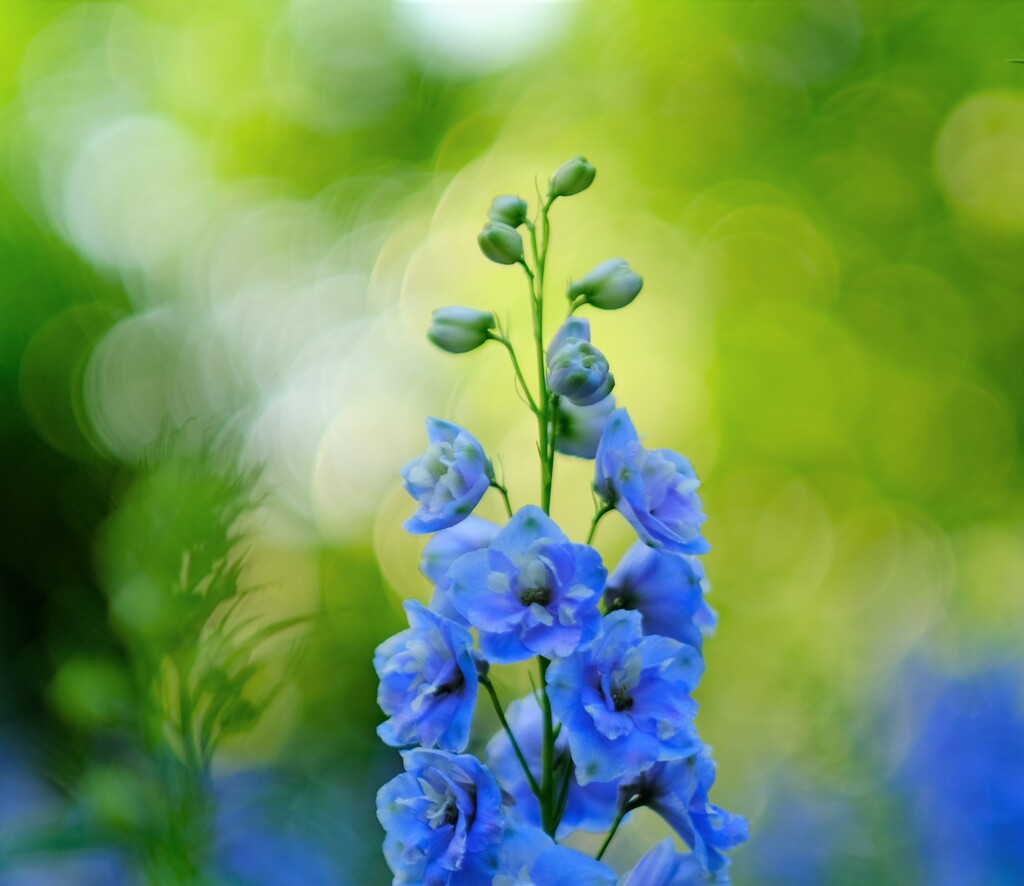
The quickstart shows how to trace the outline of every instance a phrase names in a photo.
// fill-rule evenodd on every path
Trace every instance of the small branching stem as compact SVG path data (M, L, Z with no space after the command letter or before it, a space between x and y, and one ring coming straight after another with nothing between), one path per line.
M487 690L499 720L510 741L511 745L533 793L540 799L541 795L541 788L530 769L523 753L505 716L503 707L491 682L488 677L481 677L479 682Z
M604 502L597 509L592 520L589 532L587 537L586 544L590 545L594 538L598 525L603 517L608 513L614 509L614 505Z

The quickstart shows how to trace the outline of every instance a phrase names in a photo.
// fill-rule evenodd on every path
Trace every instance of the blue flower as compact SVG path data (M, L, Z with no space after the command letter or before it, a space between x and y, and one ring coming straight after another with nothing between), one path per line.
M347 855L348 865L342 866L336 811L340 803L352 802L353 796L320 778L315 781L281 770L242 770L216 779L212 786L215 820L212 837L212 871L201 882L253 886L345 886L358 882L358 875L353 875L352 852ZM85 886L87 879L70 878L51 881ZM130 882L108 877L100 882L107 884ZM303 814L293 814L300 808Z
M601 633L590 648L552 663L547 673L548 689L553 711L565 725L579 784L637 775L657 761L678 759L692 754L701 746L693 725L697 705L690 696L703 671L703 661L696 649L665 637L643 636L640 613L620 610L604 617Z
M464 750L467 744L477 695L478 677L471 636L465 628L431 611L415 600L404 603L411 627L383 642L375 652L374 665L379 677L378 704L390 717L378 727L378 734L385 743L392 746L422 745L457 752Z
M905 810L909 843L917 852L923 882L938 886L968 883L1024 884L1024 726L1024 669L1018 657L1002 662L988 662L981 669L953 674L914 658L887 701L886 721L895 725L882 740L887 752L900 745L906 750L892 772L884 775Z
M560 836L576 828L593 831L603 831L610 827L617 812L619 786L617 782L592 782L582 787L574 777L570 777L568 794L559 832ZM486 747L487 763L504 790L514 798L515 802L509 813L522 823L537 826L541 824L540 806L527 781L506 732L502 730L495 734ZM531 694L508 704L506 718L531 771L538 780L542 769L543 741L543 722L541 708L535 695ZM570 763L567 729L562 728L555 743L555 770ZM559 724L557 719L554 724L557 730Z
M454 561L466 553L486 548L500 529L496 523L471 515L455 526L440 531L430 539L423 549L420 567L422 574L436 586L430 605L431 609L460 624L468 624L460 613L452 606L447 594L450 583L446 573Z
M607 574L598 553L589 546L571 543L557 525L537 506L526 506L516 513L506 526L499 531L488 548L461 556L448 570L450 602L480 633L480 646L491 662L509 663L540 655L550 658L565 656L590 642L599 631L600 615L597 604Z
M696 491L700 484L688 460L671 450L647 450L641 446L639 437L625 409L617 409L609 419L596 454L595 490L621 513L648 546L682 554L701 554L710 549L699 529L706 518Z
M549 370L549 385L552 391L579 406L591 405L606 398L614 387L614 378L610 372L607 359L590 341L590 331L589 320L569 317L555 336L547 349L547 359Z
M500 860L504 824L501 792L492 774L472 755L449 755L440 751L416 749L402 752L405 771L383 786L377 794L377 815L385 831L384 854L394 874L393 886L476 886L490 883Z
M721 852L749 839L749 829L745 817L731 814L710 803L708 795L715 779L715 765L708 748L704 745L699 752L685 759L659 763L642 773L634 783L623 788L624 796L634 796L633 807L647 806L662 816L687 843L704 870L714 873L725 867L729 861Z
M704 568L696 557L657 551L638 541L626 553L609 579L604 595L607 610L636 610L642 614L644 633L667 636L701 650L703 633L707 628L709 614L713 625L713 612L703 599L707 585Z
M666 838L646 853L634 867L621 880L619 886L704 886L709 883L718 886L727 886L730 882L725 869L713 874L703 869L695 855L676 852L672 838Z
M493 886L616 886L617 880L615 873L609 867L578 851L565 846L558 845L539 828L526 827L522 828L510 828L505 835L503 855L498 875L493 879Z
M491 465L478 441L464 429L443 420L429 418L426 423L429 445L424 454L406 463L401 470L405 488L420 506L416 513L404 523L409 533L420 534L433 532L455 525L470 515L491 484L493 477Z
M593 459L610 416L615 409L616 399L612 394L589 406L577 406L570 401L562 399L558 401L555 417L555 449L561 453L587 459Z

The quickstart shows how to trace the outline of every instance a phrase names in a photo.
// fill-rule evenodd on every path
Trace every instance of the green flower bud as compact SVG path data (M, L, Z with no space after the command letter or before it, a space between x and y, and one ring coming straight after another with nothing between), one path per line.
M589 187L594 180L596 173L596 168L582 156L578 156L563 164L552 176L549 185L549 194L551 198L571 196L581 192Z
M485 256L496 263L509 265L517 263L523 259L523 241L518 231L504 222L487 222L478 236L478 243Z
M495 319L492 312L457 306L447 306L433 311L427 336L430 341L444 351L455 354L459 354L471 351L485 343L489 338L489 331L495 327Z
M527 202L518 196L504 195L495 197L487 214L489 219L494 222L500 222L514 228L519 227L527 219L528 207Z
M571 302L579 300L598 308L608 310L621 308L633 301L642 288L643 279L633 271L625 260L617 258L605 261L594 268L579 280L571 282L567 294Z

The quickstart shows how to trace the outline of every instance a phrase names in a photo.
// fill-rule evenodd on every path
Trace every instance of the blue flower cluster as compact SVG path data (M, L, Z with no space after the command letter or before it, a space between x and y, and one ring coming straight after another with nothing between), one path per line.
M697 476L688 460L673 451L644 449L626 410L616 407L608 358L592 344L589 321L573 316L579 308L620 309L637 297L643 281L621 258L603 262L567 288L568 318L544 347L544 273L550 236L549 212L555 200L582 192L594 181L595 167L579 156L558 169L532 222L525 201L512 195L495 198L478 241L485 256L498 264L522 266L529 290L538 378L532 387L524 375L511 338L492 312L456 306L435 310L428 338L441 349L461 355L494 340L508 351L519 391L537 420L541 502L514 509L481 444L465 429L434 418L427 421L428 449L401 469L407 490L420 506L405 525L411 533L435 533L424 549L421 570L435 587L430 606L407 602L408 628L378 646L374 663L380 680L378 702L388 718L377 730L384 743L402 749L405 770L378 793L378 816L386 834L384 852L396 884L536 886L592 884L670 886L728 882L724 851L748 838L746 821L710 803L715 766L694 725L697 705L692 696L704 670L702 639L716 624L699 555L707 551ZM594 460L598 504L585 545L571 541L549 515L555 452ZM681 854L670 839L658 844L621 877L600 860L625 817L642 806L661 814L691 850ZM610 577L592 541L600 519L615 509L639 536ZM536 659L539 675L535 692L504 707L489 676L490 666ZM503 729L486 744L486 763L465 752L481 687L490 699ZM608 833L595 859L558 842L576 828ZM509 518L503 527L472 514L489 488L500 493Z

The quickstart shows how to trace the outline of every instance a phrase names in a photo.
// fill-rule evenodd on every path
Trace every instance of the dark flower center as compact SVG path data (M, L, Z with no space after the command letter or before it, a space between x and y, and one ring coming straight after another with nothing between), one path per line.
M454 826L457 822L459 817L459 811L454 799L450 799L445 805L443 812L444 817L443 819L445 824Z
M535 603L543 607L548 605L551 601L553 594L554 577L548 564L540 557L533 557L520 568L518 579L519 600L524 606L528 607Z
M637 608L638 599L635 590L627 584L620 587L614 588L609 588L610 594L608 598L607 611L610 612L620 610L633 610Z
M552 594L551 588L546 586L530 587L521 589L519 599L524 606L529 606L535 603L545 606L550 603Z
M612 687L612 700L615 710L618 712L631 709L633 705L633 699L626 688L619 686Z

